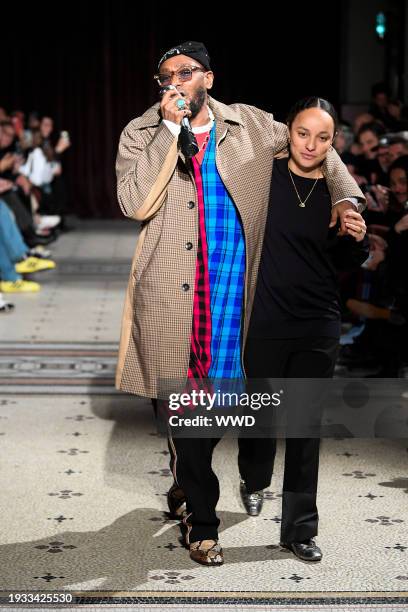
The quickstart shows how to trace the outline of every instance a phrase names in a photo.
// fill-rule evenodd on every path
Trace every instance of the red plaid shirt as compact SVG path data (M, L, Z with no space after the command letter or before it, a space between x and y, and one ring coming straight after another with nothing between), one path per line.
M199 230L194 293L193 314L191 341L190 361L188 373L188 378L206 378L211 364L211 332L210 288L208 266L208 258L204 207L203 186L200 165L197 159L193 158L192 160L198 196L198 206ZM205 134L199 135L205 138Z

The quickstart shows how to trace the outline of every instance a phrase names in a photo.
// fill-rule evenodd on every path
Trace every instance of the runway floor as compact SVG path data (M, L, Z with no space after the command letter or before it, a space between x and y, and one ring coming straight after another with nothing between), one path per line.
M137 238L137 225L130 222L81 222L76 230L62 235L53 249L58 269L35 276L42 285L41 293L15 296L16 312L0 317L0 514L0 575L3 606L8 591L70 592L80 594L83 605L101 602L135 608L136 604L151 609L195 609L192 604L247 610L402 609L408 603L408 444L406 439L324 439L322 443L319 486L319 534L317 541L325 554L322 562L315 565L302 562L278 546L284 442L279 443L275 474L260 517L247 517L239 500L236 440L226 438L217 446L213 461L222 486L218 509L221 520L221 541L227 562L220 568L204 568L191 561L180 543L177 522L166 519L166 492L171 483L166 441L157 434L149 401L114 392L113 381L121 313L130 262Z

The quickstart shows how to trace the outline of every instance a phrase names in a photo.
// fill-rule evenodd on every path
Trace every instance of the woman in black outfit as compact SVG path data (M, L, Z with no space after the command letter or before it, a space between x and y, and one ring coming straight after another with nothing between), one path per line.
M336 268L360 265L369 256L365 235L366 227L362 216L353 209L348 210L347 235L339 236L337 227L329 228L331 213L331 199L321 169L322 164L335 136L337 123L336 113L331 104L319 98L308 98L296 104L289 115L288 124L290 131L290 158L274 160L269 208L257 285L245 353L245 368L248 379L265 378L332 378L337 354L341 320L336 273ZM317 534L318 516L316 501L320 439L316 438L286 438L286 445L282 508L281 543L305 561L319 561L323 554L311 538ZM270 486L276 449L276 439L254 439L252 448L247 444L239 454L242 499L249 509L252 495L262 500L262 490Z

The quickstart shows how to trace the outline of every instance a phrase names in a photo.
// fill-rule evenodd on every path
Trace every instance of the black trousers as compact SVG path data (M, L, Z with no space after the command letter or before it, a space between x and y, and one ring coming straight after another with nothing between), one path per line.
M218 539L219 520L216 513L216 508L219 498L220 491L218 478L212 468L212 462L213 452L216 446L221 439L220 428L216 429L218 437L194 438L185 438L172 435L172 427L168 428L168 446L170 454L170 467L175 482L185 493L187 515L184 521L186 542L190 543L206 539ZM166 405L160 405L160 401L152 400L153 406L156 416L161 409L166 410ZM250 441L242 439L239 446L245 447Z
M326 337L308 337L291 339L249 338L247 342L244 359L247 379L264 378L332 378L338 350L338 339ZM317 493L320 438L286 438L282 506L281 542L301 541L316 536L318 531L318 512L316 502ZM239 445L238 463L241 476L245 481L249 492L269 487L272 478L276 449L276 439L248 439L244 445Z
M219 520L216 514L216 507L219 497L219 481L212 468L212 458L214 449L221 438L185 438L173 437L170 432L168 440L170 455L170 466L175 481L183 490L186 496L187 516L184 521L186 529L186 541L189 543L204 539L218 539ZM248 378L314 377L319 378L332 377L339 341L334 338L277 339L248 340L245 353L245 367ZM316 503L319 451L319 439L286 439L285 470L281 532L281 542L300 541L316 535L318 518ZM245 480L249 492L267 488L271 482L276 451L276 440L239 437L238 465L241 477Z
M29 204L27 202L28 198L26 197L27 207L24 203L20 194L11 190L1 195L1 199L5 201L7 205L14 215L18 226L21 232L25 235L26 232L30 232L34 233L34 227L31 212L28 208Z

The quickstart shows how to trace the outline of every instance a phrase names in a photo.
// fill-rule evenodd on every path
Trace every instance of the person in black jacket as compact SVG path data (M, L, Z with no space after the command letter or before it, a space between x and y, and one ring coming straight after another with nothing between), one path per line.
M338 227L330 227L330 198L321 167L336 134L337 117L332 104L320 98L309 98L296 103L287 119L290 132L290 157L274 160L269 207L256 291L246 347L244 364L250 388L255 378L332 378L338 349L341 320L337 276L338 267L360 266L368 256L368 245L365 237L366 227L363 217L356 211L349 209L345 235L339 235ZM316 503L319 451L319 438L287 437L286 443L281 532L281 544L306 561L319 561L323 555L312 538L317 534L318 516ZM276 447L276 439L253 439L253 445L240 446L239 463L241 478L241 497L249 513L255 515L262 504L263 490L269 486L272 476Z

